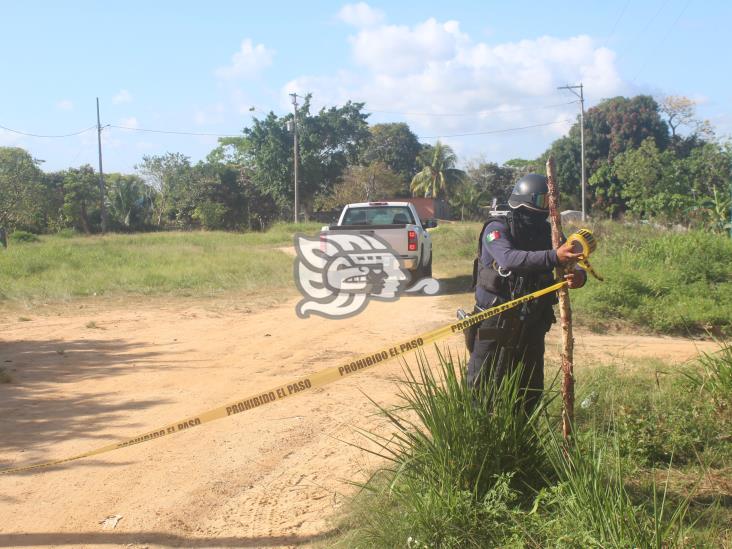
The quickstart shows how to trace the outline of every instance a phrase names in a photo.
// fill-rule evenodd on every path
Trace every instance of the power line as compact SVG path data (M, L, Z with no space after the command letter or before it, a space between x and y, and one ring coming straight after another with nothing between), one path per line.
M443 138L458 137L471 136L484 135L497 134L523 130L566 123L573 122L572 118L550 122L525 126L486 131L444 135L424 136L418 136L419 139L432 139Z
M504 109L500 107L471 112L449 113L412 112L408 111L404 112L373 109L365 109L369 112L378 113L397 114L411 116L423 116L448 117L479 116L490 113L509 113L523 111L529 111L540 110L570 105L576 103L577 101L566 102L549 105L530 107L521 107L509 109Z
M608 36L604 41L604 46L606 46L614 36L616 30L626 11L629 4L630 4L630 0L627 0L623 7L610 32Z
M65 138L79 135L89 131L98 128L96 124L87 128L73 133L56 135L48 135L36 134L13 129L2 125L0 125L0 129L4 130L21 135L32 137L41 138Z
M630 49L630 45L632 45L649 29L652 24L661 13L668 4L670 0L663 0L658 9L653 16L649 19L645 25L641 30L630 42L616 57L615 61L617 62L620 57L625 55Z
M228 134L208 132L199 132L180 130L163 130L144 128L114 125L110 125L107 127L133 131L164 134L183 135L202 136L225 137L242 137L242 133L236 134Z
M656 49L658 49L666 40L690 4L692 0L688 0L685 4L682 9L672 23L667 27L666 31L660 41L656 42ZM648 58L645 58L641 66L641 67L633 78L633 82L635 82L646 67L648 63Z

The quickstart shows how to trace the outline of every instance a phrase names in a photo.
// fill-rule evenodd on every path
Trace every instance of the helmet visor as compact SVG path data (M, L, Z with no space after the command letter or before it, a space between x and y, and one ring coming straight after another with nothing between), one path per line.
M513 195L510 200L513 202L522 204L532 208L544 210L548 209L548 193L531 193L533 194L517 195Z

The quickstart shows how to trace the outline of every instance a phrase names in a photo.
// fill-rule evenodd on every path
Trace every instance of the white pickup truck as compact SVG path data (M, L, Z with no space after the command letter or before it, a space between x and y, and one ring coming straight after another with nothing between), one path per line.
M432 276L432 241L430 235L426 229L436 227L436 220L432 219L421 221L413 204L406 202L388 202L353 203L345 206L336 224L323 227L320 233L347 231L378 237L388 243L396 253L403 267L411 271L415 279Z

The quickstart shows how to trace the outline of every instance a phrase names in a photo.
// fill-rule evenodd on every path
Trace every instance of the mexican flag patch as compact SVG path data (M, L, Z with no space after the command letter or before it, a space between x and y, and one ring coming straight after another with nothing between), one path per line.
M500 232L496 230L496 231L489 232L486 236L487 242L491 242L499 238L500 236Z

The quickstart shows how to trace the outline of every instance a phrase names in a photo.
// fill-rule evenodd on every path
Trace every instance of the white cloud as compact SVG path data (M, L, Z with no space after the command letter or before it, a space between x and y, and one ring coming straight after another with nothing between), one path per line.
M128 90L123 89L113 96L112 101L114 104L118 104L129 103L132 101L132 96Z
M215 71L216 76L223 79L231 79L241 77L251 76L272 64L272 62L275 51L266 47L262 44L254 45L250 38L242 41L240 49L232 57L231 64L226 66L217 68Z
M557 86L583 81L587 95L593 102L629 90L617 70L614 53L586 35L564 38L544 36L514 42L494 43L474 39L462 31L458 21L441 22L431 18L410 26L384 24L360 28L349 39L356 69L342 69L332 74L302 76L287 83L282 89L284 105L288 92L313 93L314 106L340 104L350 99L367 102L366 110L375 110L370 122L401 120L408 122L417 135L428 136L480 132L547 123L551 125L515 133L502 133L497 136L453 139L461 156L489 150L497 155L537 155L552 139L565 132L577 114L577 104L569 104L575 97L557 90ZM377 113L378 109L400 114ZM526 150L507 150L523 146Z
M56 106L59 110L68 111L69 111L73 109L74 105L72 101L68 99L61 99L63 100L59 100L56 104Z
M337 15L338 19L350 25L358 27L368 27L376 25L382 22L384 18L384 13L380 10L373 8L363 1L355 4L346 4L340 9Z

